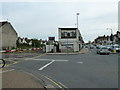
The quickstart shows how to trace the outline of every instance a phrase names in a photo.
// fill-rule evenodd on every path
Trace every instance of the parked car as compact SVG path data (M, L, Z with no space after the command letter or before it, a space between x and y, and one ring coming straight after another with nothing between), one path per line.
M85 48L88 48L88 45L85 45Z
M94 45L90 45L90 49L94 49Z
M109 55L110 53L109 49L105 46L101 46L103 47L98 47L97 50L97 54L105 54Z
M104 45L96 45L96 49L98 49Z
M110 52L113 52L113 48L112 45L108 45L106 46Z
M117 51L115 52L120 52L120 46L116 44L117 45L113 45L113 49Z

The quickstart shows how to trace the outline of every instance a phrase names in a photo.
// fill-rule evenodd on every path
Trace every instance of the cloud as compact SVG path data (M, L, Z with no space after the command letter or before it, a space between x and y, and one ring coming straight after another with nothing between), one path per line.
M1 16L3 16L3 19L7 19L8 18L9 20L15 28L17 32L18 32L20 36L26 36L40 38L45 38L45 39L49 36L56 36L57 38L58 32L58 27L65 26L75 26L76 20L76 13L78 12L80 13L79 18L79 27L85 41L92 40L98 35L105 34L103 33L109 32L107 30L104 32L103 31L108 27L112 27L110 28L116 29L118 16L117 17L118 13L117 8L118 7L117 0L109 0L110 2L107 0L105 2L103 1L99 3L94 1L95 2L89 3L88 0L84 0L87 2L68 2L70 3L62 2L31 2L4 2L3 5L3 12ZM100 1L102 0L98 0Z
M88 3L95 2L99 2L97 3L104 2L118 2L120 0L2 0L2 2L90 2Z

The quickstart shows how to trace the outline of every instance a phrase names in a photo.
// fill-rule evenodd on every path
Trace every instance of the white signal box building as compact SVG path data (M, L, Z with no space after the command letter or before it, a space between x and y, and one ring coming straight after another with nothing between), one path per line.
M59 42L59 48L61 52L76 52L80 51L80 50L82 47L82 45L84 42L80 33L79 29L77 28L58 28L58 32Z

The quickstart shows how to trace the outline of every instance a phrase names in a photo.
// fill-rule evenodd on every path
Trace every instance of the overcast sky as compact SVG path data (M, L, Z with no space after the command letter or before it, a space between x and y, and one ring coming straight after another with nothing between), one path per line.
M15 0L3 0L2 3L2 8L0 4L0 13L0 21L6 20L8 19L14 27L20 37L25 37L42 39L46 39L50 36L55 36L57 41L58 39L58 27L75 27L76 21L76 13L80 13L79 18L79 29L85 42L89 41L89 40L93 41L96 37L103 35L110 35L110 30L106 30L106 28L112 28L115 34L118 29L118 2L119 0L75 0L40 0L36 0L36 2L32 0L22 0L15 2Z

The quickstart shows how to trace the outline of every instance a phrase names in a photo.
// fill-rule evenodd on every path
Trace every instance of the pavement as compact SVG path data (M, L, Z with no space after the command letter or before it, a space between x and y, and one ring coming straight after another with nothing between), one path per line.
M79 51L81 52L77 52L80 54L84 54L89 52L90 50L87 48L83 48Z
M3 71L2 74L2 88L41 88L42 90L46 90L44 86L38 81L40 80L38 80L32 76L31 76L26 73L19 71L17 71L13 69L7 69Z
M65 52L67 53L62 52L58 53L45 53L48 55L62 55L67 54L71 55L78 54L84 54L89 52L89 49L87 48L83 48L78 52L69 52L71 53L67 52L69 53Z
M4 59L6 62L5 68L2 69L2 72L1 71L0 73L2 73L2 86L4 88L39 88L43 90L47 89L45 88L45 84L44 86L42 82L35 77L25 72L18 70L12 69L9 67L15 64L19 63L25 60L29 60L36 57L43 55L45 54L38 53L34 54L36 53L10 53L8 54L3 54Z

